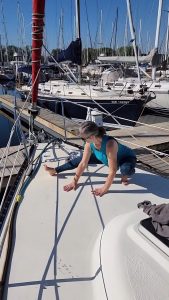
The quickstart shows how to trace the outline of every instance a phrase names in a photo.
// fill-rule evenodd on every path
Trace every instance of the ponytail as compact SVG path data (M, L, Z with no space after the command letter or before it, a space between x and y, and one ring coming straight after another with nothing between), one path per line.
M99 137L103 137L106 133L106 131L104 127L98 127L98 132L97 136Z

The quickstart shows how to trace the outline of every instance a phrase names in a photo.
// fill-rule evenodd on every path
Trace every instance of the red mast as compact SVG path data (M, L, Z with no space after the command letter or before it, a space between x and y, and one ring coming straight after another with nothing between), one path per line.
M38 94L38 88L39 76L41 57L41 50L43 43L43 34L44 18L45 4L45 0L33 0L32 3L33 8L32 17L32 108L36 107L37 98Z

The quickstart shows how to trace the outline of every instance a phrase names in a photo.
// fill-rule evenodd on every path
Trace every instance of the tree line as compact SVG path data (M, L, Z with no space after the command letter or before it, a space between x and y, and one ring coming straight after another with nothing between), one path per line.
M101 55L110 56L114 55L115 56L119 55L122 56L132 56L134 55L133 48L132 46L128 46L126 47L120 47L115 50L111 48L106 47L98 48L83 48L82 53L82 60L83 64L86 64L90 62L94 62L97 58L97 57ZM29 46L24 47L26 48L19 48L13 45L10 45L6 47L1 47L0 52L0 61L2 65L4 61L5 62L12 61L16 60L16 53L18 56L18 60L26 60L27 62L31 62L31 47ZM57 48L58 49L52 49L51 54L57 61L58 54L60 53L61 49ZM52 58L50 57L47 58L44 53L41 58L43 64L46 60L48 60L52 62Z

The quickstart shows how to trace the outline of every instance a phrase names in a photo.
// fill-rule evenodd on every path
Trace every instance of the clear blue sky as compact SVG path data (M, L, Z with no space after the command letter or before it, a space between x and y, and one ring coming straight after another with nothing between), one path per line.
M103 42L106 46L110 45L112 30L112 24L115 20L117 7L118 7L119 13L117 37L117 46L123 46L126 17L126 0L86 0L91 38L92 38L92 43L97 42L99 43L99 37L97 38L97 32L99 27L101 10L102 10L103 24L102 28L103 32L102 36ZM8 41L9 44L13 44L19 46L23 43L30 45L31 43L31 24L32 2L31 0L0 0L3 4L5 22L6 26ZM74 24L74 17L75 13L74 4L74 0L46 0L46 5L45 9L46 13L46 27L45 31L46 33L47 45L50 50L54 48L58 47L59 33L59 19L61 15L61 9L63 9L63 17L64 21L63 30L63 35L65 46L72 40ZM131 0L133 19L137 35L137 42L138 38L139 24L141 19L142 25L142 46L143 50L154 45L155 34L158 5L158 0ZM87 17L85 4L85 0L81 0L81 33L83 46L90 45L89 40L89 34L87 22ZM164 46L167 23L167 12L162 11L162 16L160 40L160 45ZM22 33L21 21L18 21L17 12L17 4L19 3L21 14L22 12L25 25L25 38ZM5 42L4 28L3 25L2 15L0 12L0 31L2 43L3 45ZM163 0L163 10L169 10L169 0ZM60 37L60 44L62 43L62 39Z

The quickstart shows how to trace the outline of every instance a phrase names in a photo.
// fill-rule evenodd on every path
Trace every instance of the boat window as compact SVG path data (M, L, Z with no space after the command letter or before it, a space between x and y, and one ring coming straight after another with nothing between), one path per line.
M104 85L113 86L114 86L114 82L109 82Z
M72 94L74 92L68 92L68 94Z
M156 232L152 223L152 219L151 218L147 218L140 221L139 231L149 240L168 255L169 255L169 239L162 236L156 233Z
M124 86L124 84L122 83L115 83L115 86Z
M49 92L51 90L49 89L45 89L43 90Z
M81 95L87 95L85 93L81 93Z
M103 92L107 93L108 91L104 89L99 87L99 88L96 87L92 89L95 91L102 92Z
M57 93L61 93L61 91L57 91Z
M161 87L161 85L155 85L155 87Z

